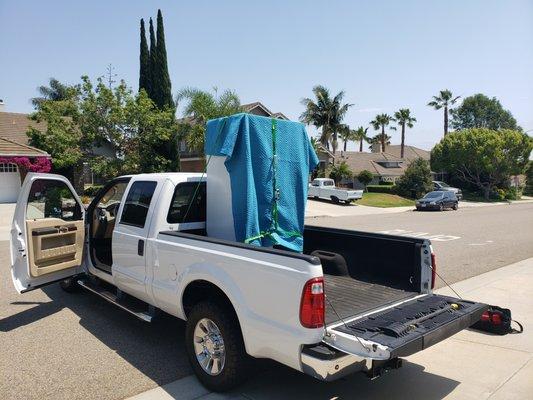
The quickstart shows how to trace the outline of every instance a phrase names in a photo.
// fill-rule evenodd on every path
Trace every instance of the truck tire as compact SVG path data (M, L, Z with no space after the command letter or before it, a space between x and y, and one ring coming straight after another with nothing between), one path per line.
M62 290L63 290L68 293L74 293L79 291L80 287L77 283L77 277L71 277L60 281L59 284Z
M339 198L335 196L331 196L331 199L333 203L338 204L339 202Z
M209 301L205 301L194 306L189 315L187 321L185 338L187 351L190 362L196 375L202 384L211 391L222 392L234 388L246 379L249 368L250 358L246 353L239 324L234 312L226 306Z

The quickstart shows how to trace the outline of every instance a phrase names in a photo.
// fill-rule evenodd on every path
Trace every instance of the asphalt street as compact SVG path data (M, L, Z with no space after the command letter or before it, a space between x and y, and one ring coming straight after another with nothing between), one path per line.
M86 292L68 294L55 284L20 295L14 290L10 276L8 242L1 241L0 249L0 399L121 399L191 374L184 346L184 322L164 315L151 325L141 321L93 294Z
M533 203L514 203L508 205L464 208L442 212L422 211L424 212L410 211L401 213L360 216L326 217L310 218L306 220L306 224L375 232L380 232L401 235L424 237L430 238L437 258L437 272L450 284L533 256ZM443 286L442 280L437 287Z
M66 294L56 284L18 296L12 286L9 268L8 242L2 241L0 245L0 399L122 399L191 374L183 343L184 323L166 316L151 324L141 322L90 293ZM451 282L455 281L533 256L533 204L512 204L514 205L463 209L456 212L409 212L368 216L308 219L307 223L370 231L386 231L397 234L407 234L431 237L438 259L440 273Z

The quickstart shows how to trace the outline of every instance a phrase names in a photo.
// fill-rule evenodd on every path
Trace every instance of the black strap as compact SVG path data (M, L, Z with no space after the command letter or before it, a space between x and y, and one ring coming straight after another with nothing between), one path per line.
M511 322L513 322L517 324L519 328L519 330L512 328L510 328L510 332L508 333L515 334L519 334L523 332L523 325L519 322L515 320L511 320Z

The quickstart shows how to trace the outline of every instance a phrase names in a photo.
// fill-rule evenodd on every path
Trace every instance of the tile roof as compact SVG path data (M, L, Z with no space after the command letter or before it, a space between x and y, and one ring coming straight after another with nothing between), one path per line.
M404 158L410 163L417 158L421 158L429 161L430 157L430 152L410 145L404 145ZM396 157L400 157L401 151L401 145L388 145L385 149L385 153L392 155Z
M0 156L4 157L9 156L24 156L35 157L40 156L51 157L48 153L44 151L31 146L13 141L6 138L0 137Z
M430 152L413 146L404 146L404 159L400 158L401 149L401 145L387 145L385 153L377 152L355 152L351 151L343 152L335 158L337 162L345 161L349 166L353 173L357 174L363 170L368 170L377 175L399 176L403 175L407 166L417 158L422 158L429 161L430 156ZM387 167L382 164L393 161L398 163L399 167Z
M43 130L47 128L45 122L38 123L29 119L29 114L5 112L0 112L0 138L4 138L23 144L28 144L28 136L25 134L30 126Z
M384 153L358 152L352 152L348 151L346 152L342 152L342 155L336 157L336 162L340 162L345 161L355 175L364 170L368 170L377 175L399 176L403 175L407 166L403 160L390 154ZM387 162L391 162L398 163L399 167L391 167L387 168L381 164Z

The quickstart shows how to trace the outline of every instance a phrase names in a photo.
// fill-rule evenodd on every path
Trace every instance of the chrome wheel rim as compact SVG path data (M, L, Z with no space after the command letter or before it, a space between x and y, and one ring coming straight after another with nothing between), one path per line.
M220 374L224 368L225 362L225 350L223 338L219 328L211 319L203 318L197 322L194 332L194 349L197 360L199 364L206 373L212 376Z

